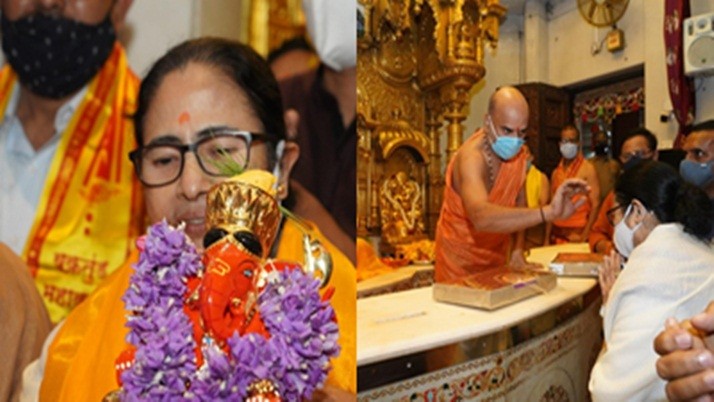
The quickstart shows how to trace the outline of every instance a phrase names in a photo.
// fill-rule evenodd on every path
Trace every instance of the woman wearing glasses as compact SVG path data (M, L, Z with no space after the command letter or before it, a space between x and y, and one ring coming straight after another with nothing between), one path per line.
M603 317L605 344L591 373L590 390L594 401L665 400L665 382L658 378L655 367L657 357L651 343L669 316L680 320L698 313L709 301L714 293L714 249L711 242L711 231L714 215L707 196L703 191L684 182L676 171L664 163L653 161L642 161L628 170L619 178L615 188L616 206L610 214L615 226L614 242L617 249L627 261L604 302ZM607 272L619 272L620 258L614 254L606 260L603 270Z
M138 148L129 155L143 186L149 221L153 223L165 219L172 225L185 224L185 231L197 246L202 245L205 232L206 194L212 185L224 180L217 162L229 155L240 167L272 171L278 178L276 196L280 202L288 196L287 185L291 169L299 154L298 146L286 141L286 128L277 84L266 63L249 47L232 42L216 39L199 39L184 43L171 50L154 65L141 85L135 119ZM115 377L115 359L127 347L124 306L120 299L127 287L131 269L125 266L69 317L50 345L40 393L54 400L98 400L118 387ZM336 288L332 301L340 327L341 354L333 363L333 369L327 381L327 391L354 393L356 384L354 339L355 282L354 269L345 257L314 230L313 235L320 239L332 255L334 270L328 286ZM270 255L278 259L302 261L302 233L292 221L284 220Z

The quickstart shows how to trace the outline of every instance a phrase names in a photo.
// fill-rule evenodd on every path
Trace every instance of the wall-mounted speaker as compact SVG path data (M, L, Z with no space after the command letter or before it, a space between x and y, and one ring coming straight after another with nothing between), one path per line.
M683 29L684 59L685 73L688 76L710 75L714 73L714 13L710 13L691 17L684 20Z

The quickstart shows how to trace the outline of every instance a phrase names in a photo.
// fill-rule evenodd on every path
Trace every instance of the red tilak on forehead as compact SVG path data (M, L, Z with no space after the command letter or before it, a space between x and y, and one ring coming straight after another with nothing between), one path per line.
M178 122L180 124L184 124L189 122L191 118L190 114L188 112L184 111L179 115Z

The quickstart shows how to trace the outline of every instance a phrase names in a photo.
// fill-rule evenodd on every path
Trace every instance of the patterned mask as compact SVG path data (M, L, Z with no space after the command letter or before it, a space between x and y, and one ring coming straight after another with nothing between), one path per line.
M8 20L3 13L0 17L0 27L2 34L2 49L9 63L17 74L22 85L33 93L47 98L60 99L76 92L89 82L101 68L111 53L116 37L109 15L99 25L90 25L65 18L38 13L15 21Z

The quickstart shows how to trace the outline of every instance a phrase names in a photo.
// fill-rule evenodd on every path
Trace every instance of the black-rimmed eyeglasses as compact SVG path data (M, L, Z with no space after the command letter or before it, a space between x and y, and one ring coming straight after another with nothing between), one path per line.
M620 159L623 164L628 162L633 159L651 159L653 152L648 150L638 150L627 153L623 153L620 155Z
M250 149L252 143L261 140L273 140L270 136L266 134L230 129L211 129L199 133L199 139L191 144L153 143L146 146L141 146L129 153L129 157L141 182L148 187L160 187L174 182L181 176L185 163L185 153L193 152L201 169L210 176L226 176L222 169L226 162L234 161L242 170L246 168L250 159Z

